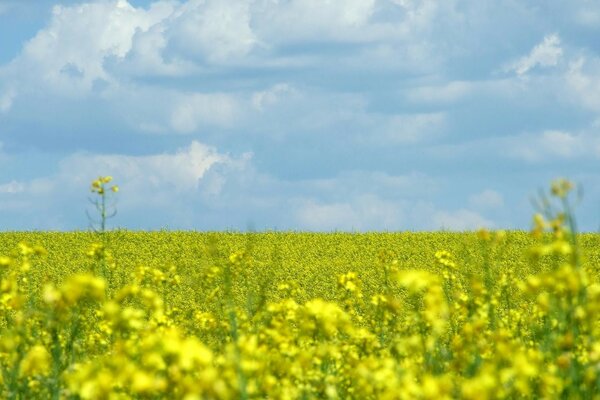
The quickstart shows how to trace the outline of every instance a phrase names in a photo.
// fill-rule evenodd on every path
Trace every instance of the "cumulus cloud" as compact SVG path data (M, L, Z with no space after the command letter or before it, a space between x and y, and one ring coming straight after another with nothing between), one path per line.
M21 86L29 83L40 84L62 93L80 95L93 89L95 82L100 81L113 82L114 78L105 69L105 61L111 58L122 59L131 51L134 35L139 31L145 31L168 16L173 12L172 4L165 2L156 2L147 10L133 7L126 0L115 0L80 4L72 6L55 6L48 26L38 32L24 47L19 57L12 61L11 72L21 78Z
M453 81L449 82L445 82L434 86L427 86L425 85L414 88L408 92L407 96L411 101L421 103L452 103L472 93L473 89L473 85L471 82L463 81Z
M554 159L572 159L578 157L589 156L596 157L600 155L600 140L597 136L584 133L573 133L555 130L550 130L535 134L524 134L507 140L507 152L510 156L530 162L548 161Z
M171 54L169 58L165 57L165 53L168 53L170 46L169 40L166 34L168 27L166 19L152 26L146 31L137 30L133 36L132 41L132 47L125 58L121 60L111 60L111 71L113 75L118 75L135 78L137 77L156 76L178 77L197 74L203 70L195 63L177 54Z
M25 190L25 185L21 182L19 182L14 180L12 181L4 184L0 184L0 194L14 194L22 192Z
M600 113L600 73L597 71L600 66L600 57L595 57L591 58L581 57L569 63L569 68L566 74L566 81L570 89L573 100L580 104L586 108L594 111Z
M256 29L262 37L268 38L271 43L291 42L309 39L316 39L343 40L351 37L358 38L357 31L367 23L374 10L375 0L352 0L348 1L334 0L325 2L314 0L294 0L287 2L258 2L255 11Z
M310 108L315 118L305 118L299 123L323 122L323 129L347 124L381 132L380 139L403 143L414 143L438 130L443 123L441 113L394 114L390 116L372 115L366 104L358 114L341 106L332 112L333 98L315 102L310 96L300 95L292 83L249 82L240 77L226 83L227 77L218 77L221 87L210 78L220 68L262 68L278 70L298 68L298 63L311 66L345 63L348 69L392 65L391 69L413 64L422 72L424 59L432 66L431 51L414 48L412 37L426 31L441 8L434 2L394 2L370 0L334 1L242 2L238 1L196 0L182 2L155 0L145 7L135 7L126 0L104 0L79 4L55 6L48 22L23 48L20 54L0 72L0 82L14 82L9 92L0 88L0 114L12 111L20 95L47 105L46 98L52 98L52 103L86 100L126 122L139 131L155 133L196 133L216 126L228 128L239 122L239 126L257 121L252 119L240 121L240 114L264 113L270 116L267 111L287 101L289 110L297 106ZM292 49L300 43L315 42L372 43L377 45L357 49L344 57L329 56L327 52L317 52L309 57ZM176 81L152 81L158 76L182 79L192 76L201 83L185 91ZM375 62L364 63L374 47L378 56ZM42 116L46 110L27 111L33 114ZM285 46L291 46L291 53L285 54Z
M173 152L137 156L118 154L103 154L77 153L66 157L60 161L57 172L48 176L27 180L15 180L0 184L0 213L13 212L10 216L18 226L30 229L43 229L52 228L71 229L85 226L86 193L89 189L90 182L100 174L113 176L121 189L117 195L119 216L111 226L125 225L131 228L155 229L167 226L183 229L198 228L202 226L222 229L234 220L236 227L243 227L244 221L239 219L239 212L252 209L254 193L243 185L237 187L238 195L248 195L249 199L240 198L237 204L247 207L238 211L229 207L231 203L215 178L221 178L224 184L237 186L236 176L241 174L250 177L252 155L248 153L236 158L220 152L215 148L193 140L189 145ZM224 216L212 211L220 208L221 202L225 204ZM42 215L52 215L54 219L45 221ZM253 177L250 184L261 184ZM254 207L261 198L257 195Z
M138 193L142 198L158 191L179 193L197 190L200 181L207 170L216 164L230 162L230 158L217 152L215 148L210 147L193 140L189 146L172 153L142 156L77 154L68 157L61 162L59 180L71 180L75 182L86 182L100 171L104 174L110 174L119 177L120 182L133 193Z
M303 229L320 231L343 230L349 231L431 229L444 229L456 231L473 230L485 227L490 228L494 226L493 222L473 210L461 209L454 211L446 211L420 201L408 201L404 199L391 199L372 194L365 194L348 199L330 202L307 199L298 202L295 209L296 224Z
M413 229L427 226L429 212L416 207L420 197L432 195L438 189L435 180L422 174L390 175L382 172L360 171L347 172L327 178L318 178L298 180L281 179L258 171L248 158L240 158L235 162L217 165L209 170L200 183L205 206L225 220L231 220L232 214L228 210L235 210L263 226L280 226L322 231L339 230Z
M176 131L182 133L187 133L195 131L200 127L210 125L230 125L235 117L235 112L236 108L235 99L229 94L201 94L181 95L179 99L173 108L170 119L170 126Z
M502 195L496 191L491 189L487 189L479 193L473 195L469 197L469 204L474 207L480 209L495 209L500 208L504 206L504 200Z
M385 126L381 133L376 135L378 140L387 144L410 143L422 142L432 138L440 134L445 122L445 113L418 113L420 114L397 115L393 115L385 122Z
M577 3L574 13L574 20L579 24L586 27L594 29L598 29L600 25L600 6L595 2L587 1Z
M535 67L551 67L557 65L563 53L559 36L556 34L552 34L544 37L543 41L534 47L528 55L521 58L509 66L508 69L516 72L520 76L524 75Z
M597 128L592 127L578 132L570 132L558 130L546 130L541 132L531 133L527 132L518 134L471 140L457 144L445 145L435 145L426 150L434 157L449 159L461 159L470 155L475 154L486 157L494 155L513 161L517 160L527 163L549 163L558 161L582 159L592 159L600 157L600 138L597 133Z
M435 229L446 229L459 231L474 230L482 228L490 228L494 227L493 222L485 218L478 213L467 209L461 209L452 212L444 211L438 211L432 217Z
M16 196L22 201L24 208L30 207L33 212L42 213L40 208L51 207L62 208L64 213L64 201L68 206L76 198L80 197L77 193L83 194L89 187L89 183L100 174L114 176L118 184L124 189L120 195L123 200L120 204L124 207L125 213L143 209L149 213L162 211L166 213L173 212L179 207L189 207L189 196L199 192L200 182L208 170L216 165L234 162L233 158L218 152L215 148L193 141L190 145L173 153L137 156L114 154L99 154L77 153L64 158L59 164L57 174L28 181L13 181L0 185L0 194Z
M14 90L10 89L1 94L0 92L0 114L3 113L7 113L11 108L16 94Z
M454 81L440 82L436 84L426 84L418 86L407 91L405 95L408 101L414 104L425 105L429 106L433 105L445 107L459 103L484 97L503 98L513 98L515 94L523 91L522 83L512 79L487 79L485 80L461 81Z
M258 91L253 94L251 101L254 108L260 111L264 111L266 108L276 104L282 99L282 97L293 95L297 92L291 85L284 83L279 83L274 85L270 88L266 90L262 91Z
M176 49L193 58L200 56L213 63L220 63L241 58L248 54L258 42L250 26L250 3L231 0L192 0L183 4L174 12L169 21L166 34Z
M402 206L396 202L381 199L374 195L363 195L357 197L351 202L321 203L310 200L304 202L296 211L297 222L302 229L322 231L328 231L337 229L344 230L358 230L381 229L386 230L399 229L402 225Z

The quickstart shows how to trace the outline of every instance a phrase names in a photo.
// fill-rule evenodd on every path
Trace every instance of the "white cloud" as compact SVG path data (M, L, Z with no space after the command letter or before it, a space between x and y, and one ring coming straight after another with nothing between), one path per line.
M476 212L465 209L461 209L453 212L439 211L435 213L432 218L435 229L446 229L459 231L474 230L481 228L491 228L495 225L491 221L485 218Z
M3 93L0 93L0 113L7 113L11 108L14 100L16 96L16 92L12 89L10 89Z
M429 155L442 159L460 159L475 154L489 155L493 154L513 160L519 160L529 163L543 163L564 160L573 160L581 158L600 158L600 137L596 128L592 128L575 133L556 130L549 130L536 133L528 133L471 140L457 144L433 146L426 150Z
M381 134L373 135L383 140L386 144L411 143L422 142L429 139L433 136L438 136L445 123L445 114L441 113L422 113L424 114L393 115L386 123L386 125Z
M394 146L406 144L424 143L442 135L446 126L446 114L441 112L433 113L395 114L370 113L362 107L353 112L348 118L352 120L352 127L357 131L354 135L354 140L357 145L382 146Z
M421 141L428 130L436 131L441 119L432 113L410 116L399 115L388 118L367 115L363 105L362 115L356 116L342 105L332 111L330 102L319 109L289 83L265 84L265 89L246 86L240 91L227 93L194 88L197 93L187 93L168 83L136 78L163 76L174 77L194 76L202 80L225 65L255 68L282 68L315 65L330 57L322 54L276 55L278 47L311 40L371 43L385 54L374 62L365 63L372 46L365 46L359 57L347 56L342 62L350 69L376 65L392 65L391 69L409 65L422 71L424 59L432 66L429 44L415 45L411 38L423 29L439 10L434 2L393 4L406 12L398 14L398 21L388 21L372 18L383 7L390 7L390 3L380 4L375 0L328 1L306 0L278 1L197 0L182 2L163 0L154 1L146 8L133 6L125 0L105 0L66 6L56 6L47 25L28 41L19 56L1 71L0 80L15 83L10 93L0 92L0 113L15 110L14 104L26 104L50 97L57 104L83 98L90 101L100 100L112 112L140 131L155 133L192 133L216 126L230 128L242 114L250 116L257 111L264 112L287 102L290 114L294 106L307 100L305 106L316 118L303 118L298 129L313 130L312 124L347 124L350 119L360 119L368 130L376 124L383 135L398 143ZM22 102L14 102L20 96L28 97Z
M115 0L81 4L72 6L54 6L49 25L40 31L25 45L21 54L12 64L13 73L21 77L23 81L33 80L35 85L41 83L59 92L78 95L92 89L96 81L113 82L113 77L105 70L105 63L108 58L123 59L131 51L134 35L139 31L144 31L168 17L172 12L172 4L161 1L157 2L148 10L133 7L125 0Z
M561 131L546 131L541 134L538 142L547 153L553 154L565 158L571 158L580 155L586 151L586 144L584 138L579 135L574 135L570 133Z
M600 7L597 2L593 1L584 1L583 4L579 4L574 14L574 18L577 23L586 27L598 29L600 25Z
M256 29L260 36L271 43L292 42L307 39L325 39L342 40L351 38L362 41L359 37L360 28L366 25L374 10L376 0L329 0L325 1L313 0L293 0L289 1L260 1L254 9L254 17L256 21Z
M396 229L402 225L402 208L398 203L381 199L374 195L361 195L349 202L322 203L311 200L307 201L295 211L298 224L304 229L315 230L332 230L336 229L351 230L381 229L387 230Z
M427 84L421 85L406 91L406 98L412 103L426 105L437 105L444 106L483 97L492 97L496 99L503 99L507 98L511 99L522 92L525 86L522 81L511 78L509 79L498 79L463 81L457 81L441 82L437 84Z
M165 34L168 25L165 21L154 25L146 31L136 31L132 40L132 47L125 59L114 67L117 73L122 73L127 76L137 77L138 76L182 76L195 74L202 71L195 63L176 54L172 54L167 61L163 55L169 48L169 42Z
M504 206L504 200L501 194L496 191L489 189L487 189L479 193L473 195L469 197L469 204L473 207L481 209L495 209L500 208Z
M169 22L168 37L178 49L187 53L193 57L204 56L209 62L219 63L241 58L245 56L253 49L257 42L255 35L250 26L250 3L232 0L192 0L185 3L175 11Z
M566 80L568 85L572 92L572 95L575 101L587 108L600 113L600 73L597 71L600 66L600 58L597 57L590 59L582 57L570 63L569 68L566 74Z
M274 105L280 101L282 97L296 94L296 90L290 85L285 83L279 83L266 90L262 91L255 92L252 96L252 100L251 100L253 107L260 111L264 111L268 107Z
M191 74L202 71L202 65L244 64L257 62L262 65L275 65L292 61L260 58L248 59L255 50L268 51L282 44L308 40L336 40L346 42L405 42L405 46L412 46L411 36L424 17L434 15L437 8L431 1L427 6L403 5L408 10L400 24L370 21L377 8L377 0L299 0L283 1L261 0L251 2L235 0L193 0L182 2L159 0L150 3L149 8L135 7L125 0L105 0L67 6L55 6L49 24L26 44L14 69L25 69L38 76L40 81L67 92L89 90L96 79L113 83L118 79L104 64L109 63L112 69L132 75L154 74L171 75ZM402 64L407 62L407 53L419 53L416 47L404 53Z
M532 69L536 67L549 67L557 65L563 53L561 46L560 39L557 34L554 34L545 36L542 42L534 47L528 55L518 60L509 66L507 70L513 70L520 76L524 75Z
M473 83L466 81L452 81L450 82L446 82L433 86L429 86L423 85L410 90L406 96L412 101L422 103L452 103L465 97L473 92Z
M290 180L277 178L272 175L258 172L249 161L243 158L234 162L218 165L209 170L200 183L206 208L223 212L222 218L232 218L225 210L238 210L242 213L248 213L258 222L266 225L311 230L362 230L422 228L431 214L428 209L424 213L418 206L418 198L432 195L437 188L436 182L430 177L417 173L402 175L391 175L381 172L359 171L347 172L328 178L321 178L298 180Z
M74 154L62 161L60 165L60 179L69 179L78 182L86 182L98 174L115 175L129 192L136 193L143 197L159 191L165 193L173 191L178 193L194 191L198 188L199 182L209 168L216 164L230 162L230 158L219 153L214 149L194 140L187 148L183 148L174 153L143 156Z
M213 125L231 125L235 116L236 104L235 100L232 96L224 94L198 94L182 95L174 106L170 119L170 126L176 131L182 133L188 133L193 132L202 127Z
M430 196L438 190L439 186L435 179L422 173L413 172L402 175L394 175L378 171L345 171L335 176L326 178L317 178L293 182L298 195L313 194L316 198L327 199L327 203L343 203L351 199L355 199L369 193L374 194L387 201L395 200L402 201L410 199L411 201L417 198Z
M507 153L513 157L521 159L530 162L547 161L553 158L564 159L572 159L578 157L591 155L596 156L595 151L600 145L600 138L581 133L577 134L555 130L550 130L537 134L529 134L516 136L507 140Z
M24 191L26 187L24 183L13 180L13 181L4 184L0 184L0 194L14 194L19 193Z
M206 215L206 209L199 205L206 190L204 182L209 171L220 167L242 168L250 163L250 154L235 159L195 140L189 145L174 152L139 156L112 154L75 153L61 160L55 174L26 181L14 181L0 185L0 210L15 210L23 213L21 224L37 229L63 227L70 230L85 223L83 211L86 207L85 196L89 189L91 181L100 175L113 175L114 183L122 187L117 195L119 216L117 224L128 220L133 222L132 227L149 229L167 225L190 229L199 220L199 215ZM52 214L56 219L52 221L44 221L37 217ZM218 195L218 188L212 193Z
M387 230L410 229L445 229L461 231L478 229L484 227L493 228L494 223L473 210L461 209L451 212L438 209L434 205L425 203L421 201L410 201L402 196L394 198L387 198L379 195L364 193L351 196L335 201L328 201L313 199L305 199L295 203L295 224L303 229L323 231L328 231L337 229L346 230Z

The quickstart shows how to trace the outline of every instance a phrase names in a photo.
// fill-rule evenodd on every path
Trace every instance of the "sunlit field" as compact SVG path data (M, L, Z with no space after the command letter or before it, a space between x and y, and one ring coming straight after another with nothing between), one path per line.
M92 185L100 218L95 232L8 232L0 235L1 297L0 360L3 398L155 399L338 398L373 399L598 398L600 380L600 285L598 281L600 235L573 233L575 224L569 202L570 182L556 181L548 197L542 197L543 212L535 215L531 232L500 231L411 233L159 232L108 231L105 225L110 214L107 198L119 190L109 187L110 178L99 178Z

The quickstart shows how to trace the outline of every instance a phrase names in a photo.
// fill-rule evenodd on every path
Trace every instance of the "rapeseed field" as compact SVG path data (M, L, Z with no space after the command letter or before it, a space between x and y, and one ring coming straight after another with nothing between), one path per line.
M8 232L0 235L0 377L2 398L23 399L385 399L600 398L600 235L577 233L570 202L571 183L559 179L541 199L542 208L535 214L531 231L501 231L412 233L154 232L107 231L105 223L112 213L105 198L119 189L101 177L92 184L100 217L95 232Z

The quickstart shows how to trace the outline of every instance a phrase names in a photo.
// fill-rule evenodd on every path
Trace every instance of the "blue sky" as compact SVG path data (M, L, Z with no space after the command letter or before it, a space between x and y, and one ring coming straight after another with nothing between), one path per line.
M0 0L0 230L87 229L86 207L90 181L99 175L113 175L122 189L117 197L119 213L110 225L135 229L177 229L384 230L413 230L497 228L529 228L532 214L531 197L555 177L564 176L582 185L585 194L576 212L583 230L598 230L600 219L600 1L389 0L331 0L55 1Z

